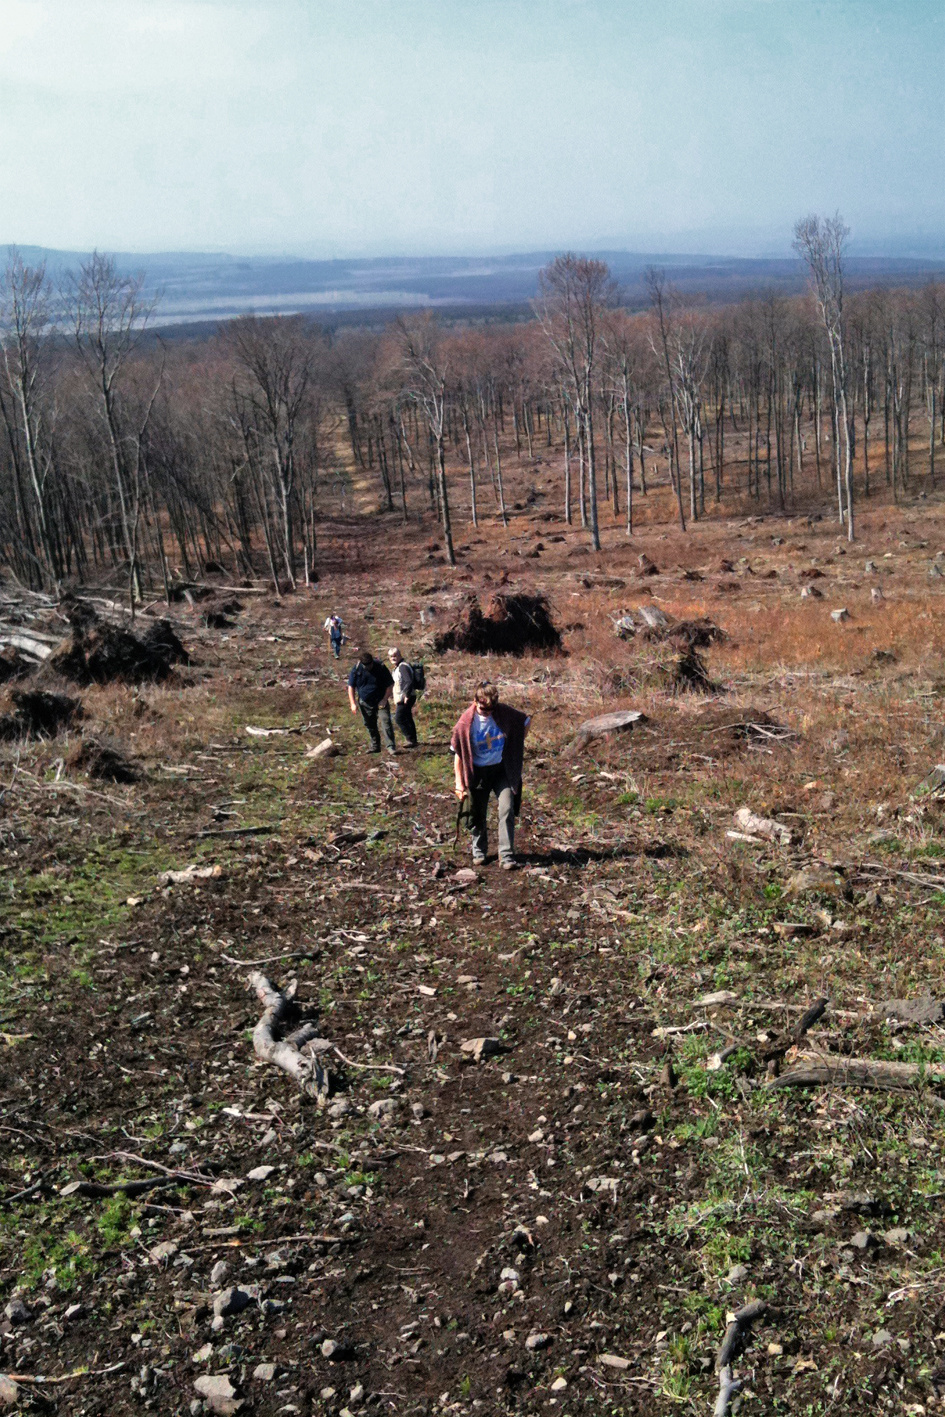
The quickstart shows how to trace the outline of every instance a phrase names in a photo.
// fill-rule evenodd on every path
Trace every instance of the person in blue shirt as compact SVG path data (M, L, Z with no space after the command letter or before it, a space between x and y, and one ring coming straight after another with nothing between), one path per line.
M352 714L361 713L371 741L370 753L380 753L381 747L379 720L388 751L392 754L397 753L389 704L393 689L393 677L384 662L377 659L368 651L364 651L348 676L348 697Z
M515 816L520 812L524 740L531 717L500 702L497 687L487 680L476 686L473 702L455 725L450 746L454 756L455 793L461 801L469 793L472 805L472 856L475 864L482 864L487 860L488 844L487 814L490 797L495 795L498 805L498 845L500 866L506 870L514 870L517 864L514 853Z

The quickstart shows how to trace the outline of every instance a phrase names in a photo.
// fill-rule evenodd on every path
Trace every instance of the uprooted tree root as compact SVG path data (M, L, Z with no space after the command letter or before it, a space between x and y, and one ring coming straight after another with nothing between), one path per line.
M9 741L52 738L81 719L83 715L81 700L66 695L39 690L26 691L12 690L10 696L13 706L13 711L0 716L0 740Z
M470 596L463 608L459 620L434 640L434 647L438 653L453 649L472 654L520 655L527 652L562 653L561 634L553 621L549 601L545 595L509 594L500 592L493 595L484 613L476 596Z
M31 674L36 668L35 662L28 658L21 650L14 646L8 646L0 651L0 683L6 683L24 678Z
M164 619L155 621L141 637L124 627L81 619L73 622L73 635L55 649L46 662L46 670L82 686L120 682L130 684L167 680L176 664L190 664L190 658L172 624Z
M726 633L714 622L706 617L697 619L676 621L664 628L648 626L640 632L639 638L645 642L665 642L682 649L703 649L727 639Z
M695 649L691 647L682 650L671 669L672 688L678 693L703 693L708 694L717 692L718 686L710 679L705 658Z
M85 772L91 779L116 783L131 784L141 781L142 773L140 766L128 758L117 745L93 737L85 739L73 749L66 759L67 768Z
M707 617L679 620L675 619L658 607L644 605L631 612L624 613L614 621L614 630L618 637L625 640L635 639L642 643L653 644L665 644L682 651L693 649L704 649L727 640L729 635L717 624Z

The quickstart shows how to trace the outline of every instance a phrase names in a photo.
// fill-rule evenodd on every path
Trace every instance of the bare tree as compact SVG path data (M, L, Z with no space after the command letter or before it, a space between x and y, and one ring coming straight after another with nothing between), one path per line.
M682 480L679 449L678 428L681 399L671 349L672 319L674 302L672 291L667 289L664 272L651 268L646 271L647 286L656 319L656 331L651 336L651 345L655 354L660 361L666 380L669 397L669 426L663 423L670 465L670 480L676 494L678 513L681 529L687 530L682 497Z
M849 232L838 212L833 218L822 219L813 214L795 224L793 248L806 264L830 348L831 370L835 415L835 442L838 512L841 524L846 523L849 541L855 538L852 473L854 434L852 409L848 407L848 379L845 343L844 294L844 253Z
M422 412L435 453L438 498L447 558L451 566L457 564L452 536L445 461L445 435L446 431L448 356L445 342L432 316L425 315L413 320L398 319L395 327L405 384L405 391Z
M600 550L594 426L595 379L600 350L601 321L603 313L613 302L615 287L607 264L569 253L558 257L539 273L536 314L564 376L574 408L586 474L591 539L594 550Z
M322 354L320 344L301 316L262 319L249 314L232 322L223 337L242 377L234 384L234 399L241 404L240 417L244 441L248 440L257 467L274 502L274 522L278 528L277 553L290 588L295 588L298 574L297 522L301 521L304 537L305 578L309 578L314 568L310 518L305 511L309 501L297 484L305 457L300 456L310 420Z
M53 409L48 387L52 373L52 339L51 290L44 265L34 268L25 266L18 252L13 248L0 288L0 358L3 377L0 381L0 405L15 471L25 496L19 497L23 514L22 535L24 546L30 546L30 558L38 572L40 584L57 584L63 571L57 553L53 510L49 507L48 482L54 464L50 425ZM31 505L29 511L23 504L28 496Z
M111 258L95 252L68 283L67 290L75 346L96 398L106 433L129 577L129 601L132 615L141 594L138 538L142 508L143 442L163 373L163 366L142 396L135 397L128 388L127 372L157 302L143 297L143 276L122 276Z

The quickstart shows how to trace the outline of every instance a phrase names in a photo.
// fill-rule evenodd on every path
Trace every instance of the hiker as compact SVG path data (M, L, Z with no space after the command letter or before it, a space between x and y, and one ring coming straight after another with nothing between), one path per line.
M413 708L416 702L416 697L413 668L403 657L398 647L392 647L389 651L389 659L392 666L393 686L394 719L409 748L416 748L418 743L416 727L413 716Z
M348 696L352 714L360 712L368 731L372 745L368 751L375 754L382 751L378 724L379 717L388 751L394 755L396 748L389 704L393 688L393 679L385 664L376 658L368 651L364 651L348 676Z
M455 793L461 803L467 796L471 799L472 855L475 864L485 863L487 856L488 837L487 816L490 796L494 794L498 800L498 841L500 866L507 871L517 868L514 852L514 828L521 801L524 742L530 718L518 710L499 702L498 688L488 680L476 685L473 702L454 727L450 744L454 757Z
M337 613L333 613L326 620L323 628L328 633L331 648L335 658L339 660L341 647L345 637L343 622Z

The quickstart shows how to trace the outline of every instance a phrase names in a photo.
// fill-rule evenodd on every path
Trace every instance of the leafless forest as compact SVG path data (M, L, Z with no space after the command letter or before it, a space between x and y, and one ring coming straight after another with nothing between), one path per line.
M160 308L107 258L95 255L59 289L12 254L2 287L3 364L0 373L0 560L33 590L104 578L127 585L131 602L170 591L212 560L289 587L318 579L318 518L346 510L354 489L376 488L379 508L409 518L427 510L440 520L446 558L454 562L453 525L511 516L502 467L510 457L555 479L543 497L546 509L584 527L597 550L603 526L624 528L672 516L682 529L720 510L831 510L854 537L856 508L878 497L897 499L936 488L945 444L945 288L932 282L919 289L859 291L843 298L843 226L813 219L798 224L795 247L812 275L807 298L764 293L726 306L681 297L659 271L649 273L650 308L627 311L603 262L562 256L543 271L531 322L441 327L431 315L398 318L384 332L345 330L333 336L304 317L237 319L208 340L164 342L159 334Z

